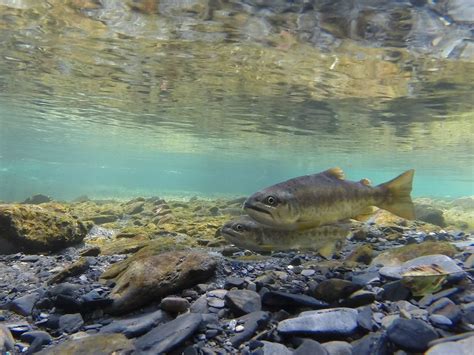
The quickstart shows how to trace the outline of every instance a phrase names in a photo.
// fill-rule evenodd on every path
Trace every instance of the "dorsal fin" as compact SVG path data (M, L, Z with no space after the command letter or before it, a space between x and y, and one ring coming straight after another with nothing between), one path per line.
M346 179L344 173L342 169L338 167L334 167L323 172L325 175L342 180Z
M360 180L360 183L366 186L371 186L371 181L369 179L365 178L364 178Z

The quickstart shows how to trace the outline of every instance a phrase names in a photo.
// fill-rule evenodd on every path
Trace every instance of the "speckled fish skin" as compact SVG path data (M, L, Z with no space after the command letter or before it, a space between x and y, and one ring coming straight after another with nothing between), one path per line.
M300 250L309 250L316 251L328 247L333 247L335 250L341 246L351 232L348 225L328 225L302 231L291 231L275 229L261 224L246 215L235 220L226 223L221 229L221 233L227 241L241 248L256 251L277 251Z
M357 182L345 180L343 172L340 168L332 168L321 173L294 178L264 189L252 195L244 202L244 208L248 215L259 222L275 228L290 230L302 230L332 223L357 216L366 213L368 208L375 206L385 209L404 218L410 219L414 218L413 206L410 195L414 170L407 171L389 182L372 187L366 178Z

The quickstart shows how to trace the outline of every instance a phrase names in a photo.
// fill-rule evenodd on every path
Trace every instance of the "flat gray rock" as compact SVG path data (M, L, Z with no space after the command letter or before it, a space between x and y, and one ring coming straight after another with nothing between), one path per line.
M465 355L472 355L474 347L474 336L457 341L445 342L436 345L430 348L426 353L426 355L444 355L448 354Z
M188 338L193 335L200 325L203 319L202 314L193 313L189 313L178 317L172 321L158 326L136 340L135 345L137 351L141 353L160 354L172 350L178 346Z
M120 333L124 334L127 338L131 338L140 336L146 333L159 324L170 320L169 316L161 310L159 310L152 313L118 320L115 320L111 323L101 328L100 333Z
M331 309L302 312L299 317L284 320L279 323L277 328L280 333L287 334L303 334L326 335L350 335L358 328L357 318L358 314L357 310L346 308L333 308Z

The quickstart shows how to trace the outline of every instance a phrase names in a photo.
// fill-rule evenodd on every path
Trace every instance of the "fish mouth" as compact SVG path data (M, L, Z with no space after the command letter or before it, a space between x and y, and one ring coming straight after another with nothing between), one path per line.
M232 228L228 227L225 227L221 229L221 235L225 238L227 236L231 238L239 238L239 236Z
M258 212L264 213L269 215L272 216L270 212L267 210L257 206L251 204L247 202L245 202L244 205L244 209L249 209L254 210Z

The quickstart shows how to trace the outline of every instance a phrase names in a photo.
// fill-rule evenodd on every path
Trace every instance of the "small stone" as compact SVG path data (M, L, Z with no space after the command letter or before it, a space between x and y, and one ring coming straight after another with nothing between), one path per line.
M390 314L392 315L388 315L382 318L381 323L382 327L386 329L396 320L400 318L400 316L396 314Z
M329 355L352 355L353 353L353 349L352 345L344 341L332 341L324 343L322 345L327 351Z
M253 291L247 290L232 290L227 293L225 297L226 301L233 312L239 315L244 314L255 312L261 310L261 299L259 294Z
M179 297L167 297L163 299L162 300L159 307L165 311L172 313L183 313L188 310L190 306L189 301L183 298Z
M284 320L279 323L277 328L280 333L285 334L302 334L325 335L350 335L358 328L357 319L358 311L348 308L334 308L332 309L302 312L298 317Z
M314 275L315 274L315 270L309 269L305 269L301 271L301 275L306 276L304 277L309 277Z
M239 325L235 327L235 332L239 333L240 332L244 331L245 329L246 328L242 325Z
M442 315L450 319L453 324L456 324L460 320L461 316L461 309L452 301L448 298L441 298L430 306L427 311L432 315L435 314Z
M400 348L407 351L422 352L427 350L429 342L438 338L438 336L434 329L429 326L424 322L420 320L412 319L408 320L404 319L397 319L387 328L387 337Z
M432 314L434 315L430 315L429 318L430 322L436 327L443 328L449 328L453 326L453 322L448 318L442 315L436 314Z
M83 319L81 315L82 314L76 313L78 314L68 314L64 315L59 318L59 330L61 331L69 334L77 332L82 326L84 323Z
M207 300L207 303L209 307L220 308L218 309L226 307L225 306L225 301L221 299L213 297L209 297Z

